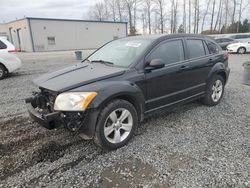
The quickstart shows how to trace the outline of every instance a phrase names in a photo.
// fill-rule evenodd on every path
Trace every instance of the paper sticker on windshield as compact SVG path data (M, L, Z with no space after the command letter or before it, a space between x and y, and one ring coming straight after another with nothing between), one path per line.
M137 48L141 46L141 43L131 42L129 42L125 45L127 46Z

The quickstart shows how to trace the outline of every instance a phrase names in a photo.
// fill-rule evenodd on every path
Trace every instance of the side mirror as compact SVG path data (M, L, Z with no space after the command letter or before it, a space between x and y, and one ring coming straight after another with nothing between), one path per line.
M164 62L160 59L154 59L150 61L146 68L146 69L150 70L163 68L165 66Z

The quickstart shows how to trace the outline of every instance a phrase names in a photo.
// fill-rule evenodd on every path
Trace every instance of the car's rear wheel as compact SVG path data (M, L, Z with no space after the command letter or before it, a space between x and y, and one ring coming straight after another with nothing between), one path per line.
M223 96L224 93L225 81L222 76L218 75L214 75L211 79L209 83L207 88L206 95L202 100L202 102L206 105L210 106L214 106L218 104L221 100Z
M242 47L240 47L237 51L238 54L245 54L246 52L246 48Z
M137 127L138 123L138 118L137 113L133 105L127 101L118 99L111 102L107 105L104 107L99 116L98 119L96 130L95 141L98 145L106 149L110 150L119 148L125 145L132 137Z
M3 79L6 75L6 70L4 66L0 64L0 80Z

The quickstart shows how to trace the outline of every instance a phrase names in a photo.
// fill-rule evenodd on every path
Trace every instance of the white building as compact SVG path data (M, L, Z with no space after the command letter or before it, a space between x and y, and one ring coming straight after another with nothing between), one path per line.
M0 24L0 36L5 36L15 45L18 50L30 52L45 51L67 50L86 49L94 49L99 47L111 40L127 36L127 22L94 21L80 20L58 19L36 18L29 17L14 21L4 24Z

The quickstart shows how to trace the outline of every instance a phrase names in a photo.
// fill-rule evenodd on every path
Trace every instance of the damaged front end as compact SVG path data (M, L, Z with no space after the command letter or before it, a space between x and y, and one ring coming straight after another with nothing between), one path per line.
M86 121L88 114L88 110L77 112L56 111L54 110L54 106L56 98L58 95L58 93L50 91L42 88L40 92L34 92L32 97L26 99L25 102L27 103L28 107L28 111L30 115L30 117L44 127L48 129L52 129L57 128L61 126L63 126L71 131L77 131L87 129L85 121Z

